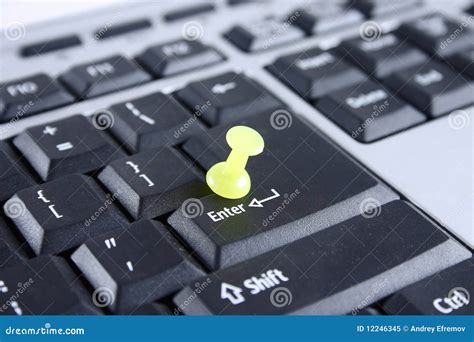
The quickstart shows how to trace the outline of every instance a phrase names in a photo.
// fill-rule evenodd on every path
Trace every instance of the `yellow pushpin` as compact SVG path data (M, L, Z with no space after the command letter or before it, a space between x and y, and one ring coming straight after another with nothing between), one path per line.
M234 126L226 133L226 140L228 144L232 149L226 161L217 163L210 168L206 175L206 180L208 185L214 192L220 196L231 199L236 199L244 197L250 190L251 186L251 182L249 174L245 169L248 158L259 154L263 151L264 145L264 141L261 135L252 128L244 126Z

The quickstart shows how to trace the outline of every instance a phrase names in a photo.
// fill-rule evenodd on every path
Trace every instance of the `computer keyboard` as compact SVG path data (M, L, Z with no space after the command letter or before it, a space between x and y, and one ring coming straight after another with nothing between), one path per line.
M0 71L0 219L0 315L136 315L425 314L473 314L474 279L472 275L474 240L472 186L474 78L474 4L459 0L447 5L436 1L350 1L234 1L125 4L81 17L29 27L20 39L2 36ZM247 125L261 134L265 143L263 153L249 159L247 169L252 181L251 193L240 199L226 199L213 193L206 183L206 171L229 156L225 133L235 125Z

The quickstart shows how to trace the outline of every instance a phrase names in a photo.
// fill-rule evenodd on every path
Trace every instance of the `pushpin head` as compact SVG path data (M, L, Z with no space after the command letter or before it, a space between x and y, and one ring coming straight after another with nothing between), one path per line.
M206 175L206 180L209 187L217 194L223 197L231 199L236 199L246 196L250 190L251 186L250 177L245 168L249 156L254 156L259 154L263 151L264 145L264 141L261 135L252 128L244 126L237 126L230 128L226 135L227 142L232 149L226 161L218 163L211 167Z

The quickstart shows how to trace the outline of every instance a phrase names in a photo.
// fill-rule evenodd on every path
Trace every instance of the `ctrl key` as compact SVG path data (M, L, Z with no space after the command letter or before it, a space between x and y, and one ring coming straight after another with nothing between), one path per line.
M24 264L19 264L15 267L4 269L0 271L0 315L88 315L98 313L93 307L80 297L80 293L72 285L74 277L69 277L72 273L64 259L52 256L41 256L31 260Z
M474 305L473 301L470 297L474 295L474 258L471 258L422 280L401 290L381 303L383 310L389 314L398 315L474 315Z

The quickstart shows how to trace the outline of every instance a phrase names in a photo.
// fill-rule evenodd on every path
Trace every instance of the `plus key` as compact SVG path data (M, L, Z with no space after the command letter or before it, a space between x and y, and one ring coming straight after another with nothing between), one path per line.
M89 122L87 118L81 115L77 115L72 117L40 126L33 127L28 129L16 137L13 142L39 175L45 181L73 173L86 173L104 166L107 162L123 155L120 149L114 146L111 141Z

